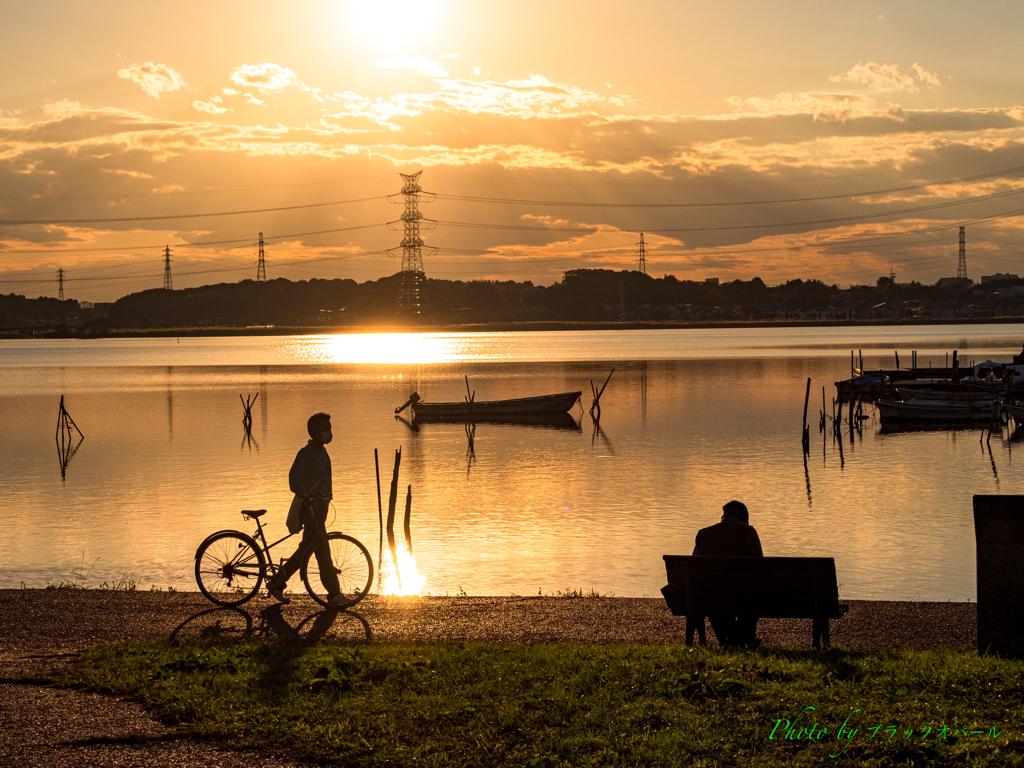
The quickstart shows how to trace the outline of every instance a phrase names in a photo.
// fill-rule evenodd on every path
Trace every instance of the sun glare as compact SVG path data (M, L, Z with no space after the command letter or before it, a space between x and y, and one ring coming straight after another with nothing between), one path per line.
M355 36L375 49L405 53L409 48L415 48L417 42L427 43L437 25L438 5L430 0L357 0L347 4L345 18Z
M292 353L303 362L314 363L420 364L450 362L467 358L463 343L452 335L404 333L383 333L379 334L344 334L301 338Z

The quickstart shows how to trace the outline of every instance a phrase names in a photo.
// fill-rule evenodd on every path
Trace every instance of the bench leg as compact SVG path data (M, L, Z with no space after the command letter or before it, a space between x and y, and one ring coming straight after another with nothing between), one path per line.
M706 639L705 616L687 616L686 623L686 645L693 646L694 635L696 632L700 644L706 646L707 644Z
M816 649L821 649L823 645L826 649L831 647L830 638L829 618L815 618L813 621L813 647Z

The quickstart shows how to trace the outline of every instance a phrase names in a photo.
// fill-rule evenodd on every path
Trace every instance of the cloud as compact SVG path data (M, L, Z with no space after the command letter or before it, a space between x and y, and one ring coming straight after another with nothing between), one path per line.
M206 112L212 114L222 114L231 110L226 107L222 106L222 100L219 96L214 96L207 102L197 100L193 102L193 106L197 111Z
M264 105L264 101L261 100L254 95L250 93L244 93L245 99L248 104L257 105Z
M152 97L157 98L164 92L177 90L188 85L183 77L167 65L157 64L150 61L143 64L134 64L117 72L119 77L133 81Z
M859 63L851 68L847 73L829 77L832 82L850 81L866 85L874 90L882 92L897 91L918 92L918 87L912 77L900 71L898 65L892 64L878 64L873 62Z
M272 91L278 91L290 86L302 87L304 85L292 70L269 62L255 65L243 65L235 69L231 76L231 80L239 86L256 88L263 92Z
M441 64L431 59L421 56L414 57L412 58L403 56L398 58L382 59L375 61L373 67L392 68L408 68L413 69L426 76L436 78L442 78L447 77L448 73Z
M771 98L762 98L754 97L743 99L732 97L726 100L740 115L790 115L807 114L812 115L814 121L829 122L842 122L867 111L872 103L868 100L854 95L818 93L781 93Z
M939 76L935 73L929 72L921 67L916 61L912 66L917 74L919 80L928 85L939 86L942 84Z

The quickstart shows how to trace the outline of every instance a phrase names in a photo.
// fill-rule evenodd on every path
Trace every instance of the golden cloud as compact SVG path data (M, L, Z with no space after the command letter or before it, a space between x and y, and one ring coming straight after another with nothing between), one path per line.
M133 81L152 97L157 98L164 92L177 90L187 85L183 77L168 66L163 64L157 64L149 61L144 64L134 64L117 72L119 77Z

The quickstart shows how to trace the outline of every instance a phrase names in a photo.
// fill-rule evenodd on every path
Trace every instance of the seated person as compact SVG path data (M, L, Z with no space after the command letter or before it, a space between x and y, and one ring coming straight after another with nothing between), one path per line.
M697 536L693 556L740 556L763 557L762 547L756 530L748 524L749 514L747 508L743 503L733 500L724 505L722 519L718 524L701 529ZM755 636L758 617L738 617L717 615L708 617L721 646L740 645L756 647L761 643Z

